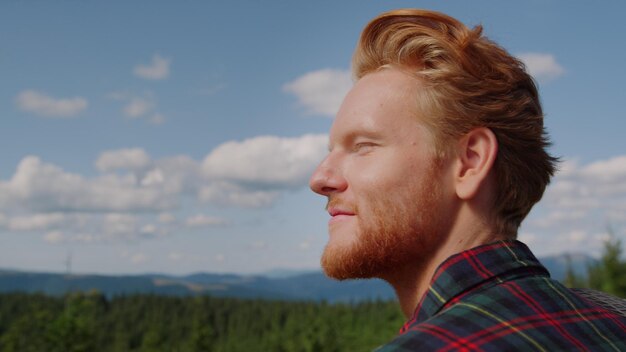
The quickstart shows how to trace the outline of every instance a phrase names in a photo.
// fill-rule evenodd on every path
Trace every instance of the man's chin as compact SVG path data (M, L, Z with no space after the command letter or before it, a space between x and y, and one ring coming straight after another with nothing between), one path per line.
M335 280L360 279L367 279L377 277L375 273L375 269L367 259L367 256L353 250L347 250L340 248L333 248L327 245L321 259L321 265L325 275Z
M353 279L370 279L376 276L367 275L361 272L361 273L349 270L345 270L345 268L329 267L323 265L322 267L325 275L330 278L336 280L341 281Z

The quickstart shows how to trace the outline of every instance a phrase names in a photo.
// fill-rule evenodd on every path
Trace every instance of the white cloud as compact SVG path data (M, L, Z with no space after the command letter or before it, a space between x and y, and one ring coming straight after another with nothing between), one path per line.
M275 201L282 191L305 186L310 173L326 153L326 135L305 135L300 137L286 138L267 136L224 143L216 148L200 163L186 156L178 156L152 160L144 150L135 148L105 151L96 159L95 166L102 174L90 178L66 171L35 156L29 156L22 159L10 180L0 180L0 210L28 212L32 214L60 212L146 212L157 213L177 208L185 196L195 198L205 202L250 207L265 206Z
M42 162L38 157L30 156L24 158L19 164L15 173L9 181L0 181L0 209L11 209L20 208L36 211L52 212L57 211L150 211L170 209L177 205L176 195L161 187L143 186L138 183L136 176L132 175L121 176L108 174L92 179L87 179L82 176L66 172L57 166Z
M558 170L556 174L556 177L563 178L569 177L573 175L579 167L579 163L577 159L568 159L561 161L558 165Z
M196 161L187 156L182 155L180 156L169 157L153 161L154 168L144 175L138 178L145 184L152 184L159 187L168 193L184 195L197 195L199 187L208 181L203 179L200 164Z
M166 120L164 115L160 113L154 113L148 120L148 122L154 125L160 125L164 123L165 121Z
M104 172L112 171L120 169L124 169L133 171L137 170L141 170L147 167L151 162L150 158L144 149L139 148L129 148L125 149L122 149L102 152L96 161L95 165L98 170Z
M33 90L26 90L19 93L15 100L17 105L20 110L33 113L41 116L52 117L74 117L87 108L88 104L87 100L81 97L66 98L58 99L50 97L43 93Z
M58 227L66 221L66 215L62 213L46 213L32 214L13 217L8 220L6 224L6 228L12 231L26 231L47 230Z
M204 202L208 202L220 205L232 205L241 207L256 208L267 206L273 203L279 195L278 190L251 190L235 184L227 182L214 182L201 187L199 191L198 198Z
M607 209L626 202L626 156L618 156L610 159L597 161L586 165L571 165L566 173L558 174L553 183L547 190L546 198L551 203L571 209L580 209L588 211L595 208L603 208Z
M158 215L158 220L160 223L167 224L172 223L176 221L176 217L174 215L170 213L165 212Z
M102 231L105 236L113 239L117 238L126 239L133 236L134 234L138 233L138 220L137 216L125 213L109 213L104 216L102 223Z
M147 172L143 178L141 179L140 183L142 186L146 186L159 185L164 183L165 179L165 178L160 168L156 168Z
M555 57L551 54L541 53L523 53L517 56L526 66L529 73L538 81L548 81L560 77L565 73L565 69L557 62Z
M130 241L145 238L162 237L170 234L171 228L164 224L155 224L150 222L145 215L141 216L127 213L80 213L70 212L66 213L57 212L53 213L46 213L24 214L5 217L0 223L0 227L15 233L22 232L44 233L43 239L47 242L54 243L81 242L85 243Z
M283 192L305 186L310 173L326 152L326 135L305 135L300 137L284 138L272 136L265 136L242 141L231 141L216 147L201 163L185 155L153 159L141 148L133 148L105 151L94 162L99 174L89 177L64 170L35 156L27 156L21 160L12 176L6 180L0 179L0 228L15 232L45 232L44 240L52 243L65 242L85 242L124 241L165 236L186 227L208 226L226 224L225 220L204 215L193 216L179 221L173 214L184 204L200 205L196 202L243 207L261 207L270 205L278 199Z
M204 160L202 164L203 170L206 176L212 179L218 179L250 184L261 184L267 186L277 185L286 186L301 186L305 184L311 173L327 152L327 135L321 134L315 135L311 134L293 138L283 138L272 136L262 136L240 141L233 141L222 144L213 150Z
M149 259L148 255L147 255L144 253L134 253L130 258L131 262L135 264L141 264L147 262Z
M267 248L268 246L266 241L260 240L256 240L258 241L254 241L247 246L250 248L256 250L263 250Z
M311 247L311 243L308 239L304 241L299 243L298 248L299 249L305 251L309 250Z
M126 102L122 109L123 115L130 119L142 119L153 125L161 125L166 121L166 117L161 113L157 111L157 101L154 95L151 91L144 92L143 94L135 94L128 92L120 91L107 94L108 98L124 102Z
M585 211L581 210L564 210L558 209L551 212L547 215L533 221L533 224L539 227L548 228L560 225L567 222L581 220L587 215Z
M150 99L139 97L134 97L129 100L127 104L123 109L123 113L128 117L133 118L137 118L141 117L154 109L155 103Z
M616 157L606 160L595 162L585 167L581 170L581 174L589 178L606 181L611 181L626 180L626 155Z
M579 230L575 230L568 233L567 236L568 241L576 243L579 243L583 241L589 237L587 233L583 231Z
M533 233L525 232L521 232L523 233L518 234L518 239L526 244L531 246L535 244L537 240L537 235Z
M169 234L169 230L151 223L139 216L126 213L105 213L103 214L93 213L83 214L83 221L79 223L67 220L60 230L54 230L49 232L44 236L44 240L51 243L101 243L122 242L133 241L146 238L152 238L165 236Z
M44 241L55 244L64 242L66 239L62 231L52 231L47 233L46 233L44 237Z
M558 253L565 251L576 251L591 252L597 255L602 246L602 237L594 235L609 225L614 227L617 233L626 233L626 216L623 215L626 210L626 154L604 160L600 160L586 164L582 164L575 161L566 161L561 169L547 189L543 199L531 213L528 220L522 225L524 232L530 231L535 234L533 240L536 246L540 251Z
M182 253L178 252L171 252L168 254L168 258L172 261L179 261L184 259L185 257Z
M153 237L154 236L158 236L159 234L159 227L158 227L154 224L149 223L142 226L139 230L139 234L143 236Z
M137 76L145 79L158 80L164 79L169 76L170 70L169 65L170 67L171 60L167 58L164 58L157 54L152 57L152 62L146 65L141 64L136 66L132 72Z
M201 214L199 214L194 216L188 217L185 222L187 227L205 227L210 226L223 225L227 223L224 219L217 217L208 216Z
M323 69L307 73L291 82L284 85L283 90L296 96L300 104L306 108L309 113L324 115L332 117L336 114L343 99L353 84L351 74L348 70L327 69Z

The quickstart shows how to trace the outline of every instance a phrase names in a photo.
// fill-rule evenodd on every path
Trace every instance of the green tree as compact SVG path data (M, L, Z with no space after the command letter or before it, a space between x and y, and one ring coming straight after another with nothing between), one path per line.
M566 286L571 288L582 287L588 287L588 283L585 277L579 275L574 271L570 255L568 254L566 257L566 262L567 264L565 276L563 283Z
M7 331L0 337L0 350L7 352L35 352L47 350L49 344L46 338L46 331L49 325L54 319L52 312L42 310L23 315L15 320L9 327Z
M97 303L100 299L97 294L90 294L74 293L66 296L65 301L66 305L64 311L51 324L47 332L47 336L50 343L49 351L77 352L88 351L93 351L96 347L94 341L96 337L96 322L99 314Z
M212 351L216 341L216 333L214 329L209 325L205 325L201 326L196 324L192 332L191 339L191 346L194 351L203 352L207 352Z
M328 351L360 351L371 350L392 338L404 319L396 302L382 301L351 303L301 302L205 297L174 297L150 295L129 295L108 299L99 294L74 293L63 297L52 297L34 294L0 294L0 351L122 351L126 352L159 351L202 351L225 352L248 351L307 352Z
M613 236L612 231L608 231L611 233L611 237L605 242L603 254L598 262L588 267L588 283L590 288L599 290L621 297L626 298L626 262L621 258L622 254L622 246L621 241Z

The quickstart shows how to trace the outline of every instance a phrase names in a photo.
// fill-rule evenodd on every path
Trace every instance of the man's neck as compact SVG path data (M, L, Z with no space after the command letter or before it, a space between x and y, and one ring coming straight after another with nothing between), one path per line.
M467 224L466 231L461 231L462 226L457 226L453 228L451 233L445 242L441 243L433 253L426 258L419 258L414 262L407 263L404 267L398 268L391 273L381 278L387 281L394 288L404 315L408 318L412 316L419 301L429 288L430 282L435 272L441 263L453 255L472 248L501 239L503 237L495 235L486 224L475 223Z

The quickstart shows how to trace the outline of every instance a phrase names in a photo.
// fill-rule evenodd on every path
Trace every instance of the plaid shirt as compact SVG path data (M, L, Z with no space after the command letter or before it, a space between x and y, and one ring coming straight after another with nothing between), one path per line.
M457 254L444 261L436 271L427 292L422 298L412 318L407 321L396 338L375 351L560 351L564 350L589 351L626 351L626 317L611 312L590 303L550 278L549 274L524 244L518 241L502 241L481 246Z

